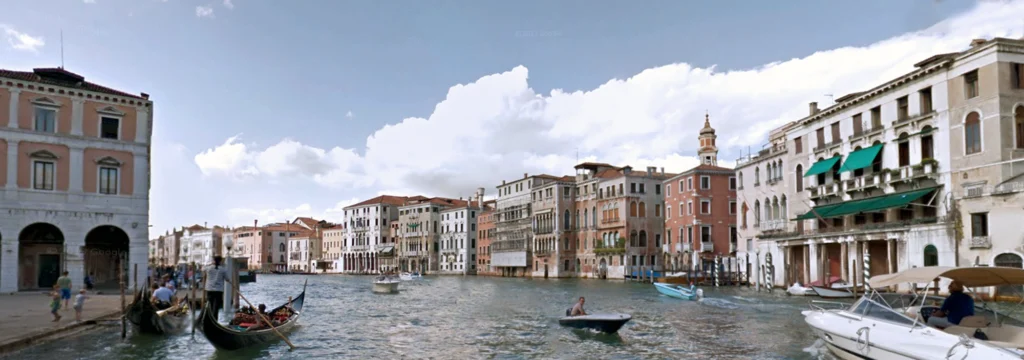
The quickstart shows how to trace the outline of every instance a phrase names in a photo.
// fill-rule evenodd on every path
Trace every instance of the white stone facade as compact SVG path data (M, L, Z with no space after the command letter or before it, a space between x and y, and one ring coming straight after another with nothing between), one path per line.
M480 211L478 207L462 207L444 210L440 213L441 225L441 230L439 246L440 255L439 260L439 274L475 275L476 269L477 224Z

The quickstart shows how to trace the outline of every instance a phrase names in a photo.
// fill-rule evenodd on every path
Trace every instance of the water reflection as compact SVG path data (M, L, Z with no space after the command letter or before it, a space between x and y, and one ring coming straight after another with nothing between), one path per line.
M310 357L368 359L413 358L480 359L569 358L717 358L810 359L819 358L815 340L798 312L807 308L808 299L735 288L705 288L705 300L683 301L662 296L649 284L593 280L542 280L478 277L433 277L401 285L400 293L384 296L371 293L371 277L311 276L301 324L287 335L299 349L290 352L283 342L235 352L216 351L198 332L194 341L188 333L172 338L131 335L127 341L119 340L119 329L111 328L55 343L39 346L15 355L19 359L81 358L88 359L306 359ZM579 296L586 296L588 313L616 312L632 314L633 319L616 335L560 327L557 320ZM244 284L242 290L251 301L274 307L300 291L304 277L266 275L254 284Z

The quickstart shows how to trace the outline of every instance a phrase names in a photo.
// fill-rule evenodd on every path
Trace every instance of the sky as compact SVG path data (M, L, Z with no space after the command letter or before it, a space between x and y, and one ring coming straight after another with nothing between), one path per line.
M696 165L697 134L707 113L718 135L720 165L731 166L737 158L763 147L770 129L805 116L810 101L825 107L841 95L869 88L912 70L912 64L934 54L964 50L973 38L1024 36L1024 1L911 0L811 1L653 1L565 0L477 1L67 0L0 0L0 68L20 70L61 65L74 72L90 81L131 93L147 92L155 104L150 204L151 238L175 227L203 223L233 226L282 221L302 215L341 222L343 207L381 194L461 197L483 186L492 197L499 182L531 174L571 175L577 162L596 161L638 168L657 166L676 173Z

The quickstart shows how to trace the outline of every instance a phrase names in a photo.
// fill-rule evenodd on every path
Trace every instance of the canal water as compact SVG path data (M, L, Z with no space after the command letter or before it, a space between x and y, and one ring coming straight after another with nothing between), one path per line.
M745 288L705 288L705 299L698 302L677 300L660 295L650 284L582 279L534 279L479 277L430 277L402 284L400 294L382 295L371 293L371 276L327 276L263 275L257 283L243 285L242 291L249 300L273 307L300 293L304 278L309 282L301 324L288 335L298 348L291 352L283 342L235 352L216 351L200 333L166 337L132 335L122 342L119 327L108 326L86 334L31 348L12 355L19 359L299 359L322 358L381 359L719 359L831 359L813 337L800 314L810 299L787 296L781 291L769 294ZM561 327L557 321L579 296L585 296L588 313L617 312L632 314L633 319L615 336Z

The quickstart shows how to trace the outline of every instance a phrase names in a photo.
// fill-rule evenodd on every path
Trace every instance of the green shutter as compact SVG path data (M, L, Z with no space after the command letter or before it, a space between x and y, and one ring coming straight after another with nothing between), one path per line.
M852 171L862 169L871 166L874 161L877 157L883 146L882 144L877 144L870 147L855 151L849 155L841 167L839 171L840 172Z
M839 160L840 162L841 156L838 155L831 158L822 160L817 162L812 165L810 169L805 173L804 177L817 175L820 174L825 173L835 165Z

